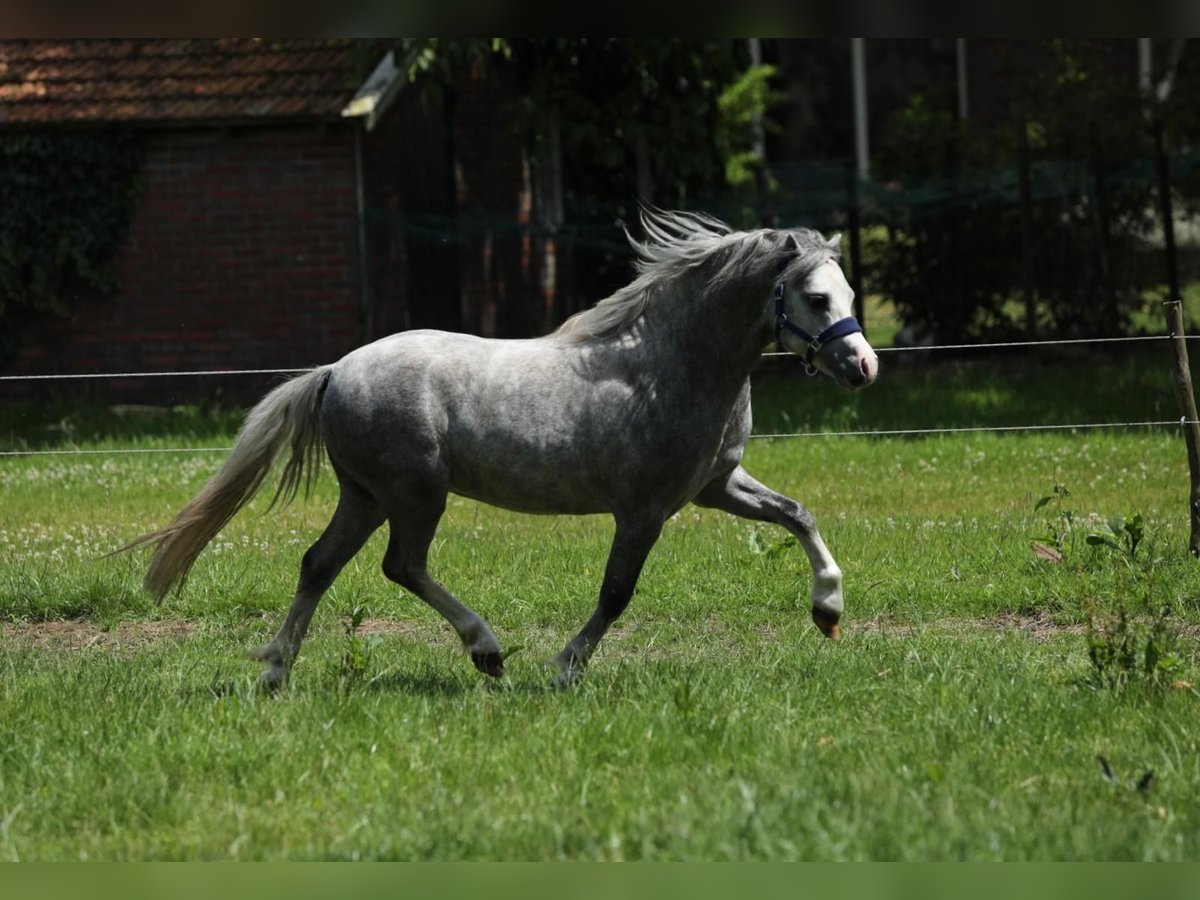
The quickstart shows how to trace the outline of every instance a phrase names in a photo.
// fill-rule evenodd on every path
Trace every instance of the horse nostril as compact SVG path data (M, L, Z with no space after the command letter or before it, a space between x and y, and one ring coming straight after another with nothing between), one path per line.
M869 383L872 376L869 368L864 361L860 361L857 369L851 369L846 372L844 379L846 386L854 388L859 388Z

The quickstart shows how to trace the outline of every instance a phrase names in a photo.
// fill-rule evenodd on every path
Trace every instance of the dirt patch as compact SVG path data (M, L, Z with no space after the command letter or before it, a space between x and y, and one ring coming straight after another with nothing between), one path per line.
M199 627L195 622L177 620L171 621L121 622L111 628L86 620L49 620L32 622L0 622L0 642L47 650L64 651L81 651L97 647L120 652L134 652L151 643L167 639L185 638L195 633Z
M980 618L955 618L933 619L922 623L898 622L886 619L858 619L850 618L843 621L843 634L848 635L880 635L903 638L923 633L950 635L976 635L1018 633L1035 640L1046 640L1063 634L1084 634L1087 628L1081 624L1067 624L1058 622L1042 614L1009 613L996 616Z
M1061 623L1042 613L1010 613L978 620L964 620L964 624L968 623L977 629L1002 633L1015 631L1035 640L1046 640L1063 634L1081 635L1086 633L1087 627L1080 623Z
M0 622L0 643L51 651L81 651L95 648L123 652L134 652L156 642L189 638L200 631L200 623L184 620L124 621L110 627L92 621L79 619L57 619L26 622ZM356 630L358 637L377 635L400 635L426 640L453 639L449 628L435 623L379 618L369 618L362 621ZM339 621L342 628L349 624L348 617Z
M1062 623L1043 612L1014 612L982 618L954 618L933 619L923 623L899 622L886 619L844 619L844 634L886 635L892 637L907 637L923 632L952 635L976 635L1018 633L1033 640L1042 641L1065 635L1083 635L1087 633L1086 623ZM361 622L356 632L359 636L396 634L423 640L454 639L448 627L436 622L419 622L381 618L368 618ZM560 628L530 626L520 632L507 635L511 640L556 645L574 633L569 621ZM631 635L654 624L637 625L618 621L610 631L608 641ZM765 624L752 629L747 636L768 643L778 640L777 629ZM716 618L706 619L701 632L710 636L727 634L729 630ZM1177 632L1183 637L1200 637L1200 627L1174 622ZM670 652L658 647L658 653ZM655 647L647 650L653 656Z
M363 637L375 635L389 635L420 636L426 638L440 634L445 630L433 625L404 620L380 618L366 618L360 623L355 632L358 636ZM344 616L341 620L344 627L349 625L350 620Z
M110 628L88 620L48 620L31 622L0 622L0 643L53 651L80 651L96 648L120 652L135 652L154 642L187 638L199 632L199 623L183 620L121 622ZM846 635L884 635L892 637L907 637L923 631L952 635L1002 634L1016 632L1039 642L1063 635L1083 635L1088 631L1085 624L1057 622L1043 613L1013 613L984 618L952 618L932 620L919 624L897 622L885 619L848 619L845 623ZM454 641L453 633L441 623L367 617L356 629L357 636L398 635L426 641ZM548 646L554 645L571 630L565 625L560 634L558 629L531 629L521 636L510 636L520 643L544 641ZM1200 626L1175 624L1180 637L1200 639ZM775 630L764 624L753 632L765 642L777 640ZM611 634L618 638L638 628L618 623ZM710 620L705 633L718 634L724 631L718 622ZM665 649L652 646L640 652L665 653ZM344 618L343 627L350 622Z
M902 623L885 620L846 620L845 633L880 634L903 637L922 631L953 635L1005 634L1015 632L1036 641L1042 641L1065 635L1087 635L1088 625L1078 622L1066 623L1054 620L1051 616L1040 612L1014 612L982 618L948 618L931 620L922 624ZM1185 624L1175 620L1172 624L1174 632L1181 637L1191 639L1200 638L1200 625Z
M900 636L909 636L923 626L918 626L885 620L842 619L842 633L847 636L853 634Z

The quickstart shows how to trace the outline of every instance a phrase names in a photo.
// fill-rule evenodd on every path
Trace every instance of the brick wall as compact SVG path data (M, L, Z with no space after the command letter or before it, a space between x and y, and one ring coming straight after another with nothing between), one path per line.
M533 198L526 136L516 125L517 90L505 79L474 73L457 83L444 110L411 91L363 141L368 292L361 292L355 134L350 124L168 129L144 132L143 200L114 264L117 290L104 296L90 291L72 299L67 318L49 318L28 330L16 358L0 369L0 375L298 368L334 361L364 341L407 328L433 327L501 337L524 337L547 332L561 320L547 284L555 246L530 234ZM81 382L0 383L0 397L34 397L84 391L115 402L185 402L219 393L241 403L254 399L278 377L232 376L227 378L111 379Z
M176 130L145 133L144 199L114 264L118 287L111 295L89 294L72 299L69 318L45 321L29 331L18 356L0 375L301 367L333 361L363 341L360 307L354 133L349 126L290 126L265 128ZM212 382L198 382L182 393L204 392Z

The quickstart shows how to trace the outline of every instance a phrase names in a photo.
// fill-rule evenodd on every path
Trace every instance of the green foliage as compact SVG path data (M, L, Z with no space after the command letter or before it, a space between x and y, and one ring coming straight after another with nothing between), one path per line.
M378 643L377 635L363 636L358 632L366 616L366 607L357 605L342 617L343 643L335 672L338 683L343 690L349 690L365 680L371 669L374 649Z
M889 227L891 240L874 284L893 299L904 321L924 325L949 340L999 338L1030 327L1049 333L1116 334L1128 329L1155 277L1141 259L1155 217L1151 147L1134 82L1113 41L1057 40L1028 45L1034 60L1004 73L1003 87L1011 98L995 115L958 119L950 93L916 93L884 126L876 172L889 189L879 212ZM1037 297L1034 322L1028 322L1024 308L1023 258L1027 247L1030 284ZM1030 198L1027 223L1021 222L1021 165L1027 167Z
M716 141L717 99L736 73L730 42L690 40L570 38L513 40L513 63L527 92L527 111L538 141L546 138L551 122L560 132L565 196L574 220L586 222L599 218L611 221L614 198L635 198L651 188L654 201L663 206L683 205L690 194L713 187L723 174L723 164Z
M717 144L725 163L726 182L735 187L746 184L754 178L755 171L765 163L753 145L755 128L768 128L767 114L787 98L782 93L771 89L770 83L777 73L773 65L750 66L720 93L717 99Z
M1162 688L1168 686L1183 664L1178 651L1179 637L1168 607L1161 608L1148 621L1134 617L1123 600L1118 600L1109 607L1098 612L1089 620L1087 643L1093 678L1096 684L1104 687L1123 688L1136 682ZM1140 605L1145 606L1146 596Z
M494 55L506 59L511 57L511 46L505 38L408 38L400 40L397 47L400 64L404 66L406 77L412 82L423 76L432 75L438 80L444 81L452 78L455 68L488 63Z
M1168 686L1183 666L1179 648L1180 634L1169 603L1160 603L1155 592L1155 560L1151 554L1139 560L1138 551L1145 537L1144 516L1137 514L1127 519L1118 515L1110 518L1107 530L1092 530L1085 539L1089 545L1106 549L1123 566L1127 577L1119 579L1115 596L1093 600L1088 619L1088 652L1096 684L1108 687L1123 687L1132 683L1143 683L1158 687Z
M105 292L114 286L108 262L124 236L140 195L140 150L136 138L128 132L84 132L0 135L0 334L0 359L14 351L20 327L40 313L64 313L82 286Z
M1128 519L1118 514L1109 518L1107 533L1100 531L1091 531L1086 538L1087 543L1094 546L1105 546L1116 552L1129 566L1137 562L1137 551L1141 546L1145 536L1145 524L1143 515L1139 513Z
M742 141L729 126L722 129L718 97L740 74L732 40L573 38L481 38L473 39L404 39L397 49L429 92L452 90L472 71L508 81L518 97L504 117L530 148L536 206L542 193L561 196L563 215L572 232L572 270L587 273L586 297L593 300L628 282L628 249L613 230L614 217L636 227L639 202L685 208L724 189L726 161L718 134ZM751 86L743 99L753 103L757 91ZM558 228L565 222L534 222Z
M692 190L714 186L724 168L714 136L718 114L716 101L725 87L737 77L731 42L682 39L522 38L483 38L475 39L404 39L397 48L409 65L410 76L429 75L432 88L452 83L471 67L490 66L492 75L516 79L523 97L514 125L527 132L535 149L550 139L549 128L558 130L564 186L572 221L586 223L598 216L611 223L613 202L638 197L640 182L653 185L659 205L679 205ZM745 101L753 103L759 92L750 83Z
M1049 507L1051 512L1046 521L1047 530L1045 535L1034 541L1033 548L1036 555L1054 562L1062 562L1064 552L1068 550L1068 542L1075 533L1075 512L1064 505L1065 500L1071 496L1069 489L1060 484L1055 484L1052 493L1041 497L1034 506L1034 511L1038 512Z
M1048 534L1033 543L1035 555L1050 562L1072 568L1078 581L1078 592L1087 617L1087 649L1092 681L1100 687L1123 688L1135 683L1162 688L1169 685L1182 666L1178 628L1171 613L1171 603L1160 603L1155 592L1155 565L1153 554L1140 553L1146 542L1146 520L1143 514L1110 516L1102 525L1085 519L1065 504L1072 492L1056 483L1051 494L1038 499L1033 510L1047 515ZM1114 567L1118 569L1107 590L1098 590L1094 576ZM1082 552L1085 547L1101 551L1090 556Z
M793 550L799 545L793 536L776 534L774 531L766 533L757 528L752 528L748 533L747 544L750 552L768 562L777 559L782 555Z

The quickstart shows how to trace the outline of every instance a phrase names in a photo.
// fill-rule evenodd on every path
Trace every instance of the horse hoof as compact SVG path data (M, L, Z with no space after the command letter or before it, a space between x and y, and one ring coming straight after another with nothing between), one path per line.
M838 618L830 615L826 613L814 610L812 614L813 621L825 636L830 639L835 641L840 639L841 633Z
M565 690L570 688L580 681L582 673L577 669L571 668L562 670L550 680L548 687L553 690Z
M573 658L569 661L563 661L561 655L548 661L548 664L556 669L556 673L549 683L549 688L557 690L563 690L571 687L580 681L586 668Z
M504 657L499 651L481 652L471 652L471 659L475 667L481 672L495 678L500 678L505 674Z
M262 673L259 678L257 683L259 690L268 693L277 693L283 686L287 679L287 672L281 668L272 666Z

